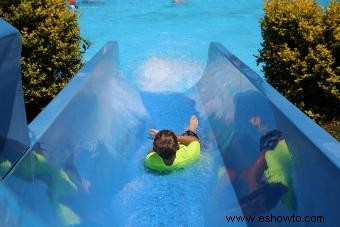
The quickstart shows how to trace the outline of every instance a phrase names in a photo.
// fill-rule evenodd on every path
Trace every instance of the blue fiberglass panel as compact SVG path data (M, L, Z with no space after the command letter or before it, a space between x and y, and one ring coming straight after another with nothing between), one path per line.
M317 226L336 226L340 219L335 213L338 209L339 171L338 143L313 123L234 56L218 44L211 44L206 70L197 85L185 93L177 92L153 92L140 90L123 76L118 68L118 50L116 42L109 42L70 82L29 126L31 145L30 149L12 172L0 185L0 226L229 226L247 226L241 222L227 223L226 215L310 215L324 216L325 222ZM148 128L169 128L180 134L186 128L188 120L193 113L198 116L200 124L198 129L202 152L199 160L188 168L168 174L157 174L146 169L143 164L145 156L152 146L152 142L148 137ZM265 150L267 164L272 171L262 170L254 183L254 163ZM278 152L283 159L273 160L273 152ZM271 226L287 226L287 223L266 223ZM263 226L263 223L248 223L248 226ZM300 226L309 226L308 223L294 223ZM271 179L279 172L277 179Z
M7 191L15 195L10 202L14 204L21 203L17 210L3 211L11 215L6 219L1 219L4 223L0 226L7 226L15 223L20 226L32 226L27 220L34 222L34 226L69 226L81 223L89 226L98 225L102 222L112 226L112 219L102 221L99 215L110 215L110 195L114 194L117 187L127 180L122 169L126 164L130 155L127 151L135 151L140 141L132 143L130 139L140 136L146 114L137 93L119 77L117 69L117 49L115 43L108 43L96 57L83 68L60 94L53 101L39 117L30 124L31 148L29 152L6 181L6 185L2 185L5 193L1 195L1 203L6 205L8 198Z
M289 102L238 59L219 44L213 43L210 47L208 64L206 70L197 87L203 107L209 120L228 172L244 214L249 215L281 215L324 216L324 223L312 223L321 226L337 226L340 220L338 213L339 208L340 174L339 168L340 164L339 143ZM266 223L273 226L288 226L286 222ZM288 225L310 226L311 223L295 222ZM260 169L258 163L265 160L266 167ZM264 223L247 223L251 226L262 226ZM275 151L280 159L274 160L273 158ZM286 194L279 190L287 190ZM265 200L268 204L264 205Z
M241 215L236 196L225 170L224 165L208 121L205 116L194 90L189 94L174 92L152 92L140 91L127 82L118 70L117 49L116 43L108 43L70 82L30 125L31 148L12 173L0 186L1 226L151 226L172 225L205 226L211 224L217 227L226 224L225 214ZM177 134L186 129L189 117L194 114L199 115L200 125L199 131L202 143L202 155L198 162L184 170L165 175L148 171L143 164L145 156L152 146L152 142L148 137L148 128L172 128ZM234 223L233 226L245 226L245 223Z
M29 143L27 124L23 96L22 89L20 65L21 45L21 37L19 31L0 18L0 177L2 178L22 155L28 147Z

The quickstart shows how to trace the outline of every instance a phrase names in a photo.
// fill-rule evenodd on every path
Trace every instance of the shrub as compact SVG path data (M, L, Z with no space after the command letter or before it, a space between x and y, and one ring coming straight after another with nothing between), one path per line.
M339 46L340 42L340 2L331 1L327 8L323 8L317 4L314 0L266 0L264 8L265 14L261 21L261 30L263 38L262 48L260 50L257 62L263 64L263 71L268 82L282 93L291 101L312 118L318 121L330 120L338 117L340 106Z
M52 98L62 89L69 80L80 68L82 64L83 54L88 47L86 40L81 37L79 28L77 23L78 15L67 8L64 0L0 0L0 16L17 28L21 32L22 38L22 55L21 59L23 87L28 118L30 120L43 109L42 108L49 103Z

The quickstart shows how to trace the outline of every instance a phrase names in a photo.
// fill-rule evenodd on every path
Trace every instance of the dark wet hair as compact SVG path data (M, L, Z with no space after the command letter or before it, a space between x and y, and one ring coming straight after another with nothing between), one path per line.
M176 156L176 152L179 148L177 137L174 132L173 132L169 130L160 130L155 136L153 144L153 151L155 151L163 160L166 165L171 165L174 161Z

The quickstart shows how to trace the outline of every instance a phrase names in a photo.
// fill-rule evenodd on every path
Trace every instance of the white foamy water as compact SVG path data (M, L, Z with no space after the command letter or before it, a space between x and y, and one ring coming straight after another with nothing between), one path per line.
M135 71L137 84L142 89L148 91L158 92L169 91L178 92L182 92L190 88L195 85L202 75L204 68L204 64L190 59L183 58L172 58L152 56L139 66Z

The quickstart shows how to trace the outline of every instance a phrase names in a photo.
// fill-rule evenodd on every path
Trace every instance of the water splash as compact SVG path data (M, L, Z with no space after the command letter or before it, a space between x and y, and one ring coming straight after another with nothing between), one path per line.
M149 58L135 70L137 84L142 89L147 91L158 92L170 91L175 92L182 92L192 87L199 79L203 73L204 68L204 64L184 57L177 58L161 57L153 56Z

